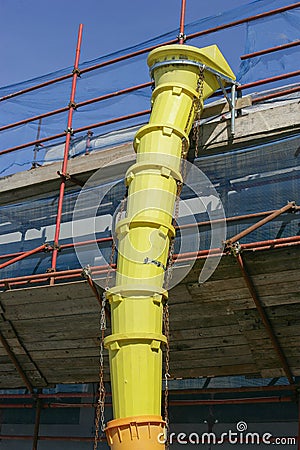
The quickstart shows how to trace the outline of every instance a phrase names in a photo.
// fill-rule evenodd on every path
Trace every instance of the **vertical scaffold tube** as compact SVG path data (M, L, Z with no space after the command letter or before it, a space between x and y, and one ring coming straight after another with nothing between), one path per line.
M105 339L105 345L109 350L114 420L108 423L106 430L109 445L114 450L129 449L133 450L164 449L162 438L165 424L161 416L162 360L162 348L167 339L162 333L163 302L168 298L163 286L170 242L175 233L172 220L178 184L182 181L180 169L183 148L187 151L189 144L189 135L195 116L195 104L203 108L203 101L220 86L213 70L233 80L234 75L216 45L200 49L177 44L158 48L149 53L148 62L155 84L152 99L152 110L149 123L141 128L135 136L134 147L137 154L136 163L125 173L128 192L126 215L116 226L118 241L118 254L116 286L110 289L107 294L111 307L112 334ZM201 65L209 66L213 71L204 71L203 89L197 89Z

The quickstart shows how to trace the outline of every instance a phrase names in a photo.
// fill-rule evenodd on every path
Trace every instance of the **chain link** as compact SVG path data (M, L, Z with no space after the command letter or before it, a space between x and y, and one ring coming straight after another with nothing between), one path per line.
M93 450L97 450L98 446L99 437L100 431L100 423L101 425L101 431L104 435L105 429L105 401L106 393L104 379L104 342L106 326L106 304L107 302L106 293L109 288L109 281L110 275L113 269L114 257L115 257L116 245L113 239L112 244L109 265L105 283L105 291L103 292L102 299L100 317L100 333L99 368L99 381L98 398L96 410L95 424L95 428L94 445ZM121 206L117 216L117 219L123 214L127 196L127 192L121 202Z
M193 128L193 137L195 144L195 156L197 159L199 150L200 132L200 121L202 109L203 94L204 80L204 67L200 67L200 71L198 80L197 85L197 91L198 95L194 100L194 104L195 118Z
M104 433L105 427L105 398L106 394L104 380L104 341L106 326L106 317L105 313L106 301L106 292L103 292L102 299L100 318L100 331L101 335L100 342L100 353L99 360L100 364L99 373L99 379L98 400L96 410L95 425L95 429L94 450L97 450L99 438L100 424L101 422L101 432Z
M168 415L169 391L168 380L170 377L170 340L169 333L170 335L169 316L169 308L168 301L167 299L164 305L163 316L164 333L166 337L165 354L165 370L164 377L165 381L164 402L164 418L166 425L166 432L167 436L166 445L166 450L170 449L169 448L169 413ZM173 273L174 259L175 241L175 237L171 239L169 250L168 260L165 283L166 290L168 290ZM180 196L183 186L183 182L177 182L177 188L174 212L173 225L175 226L179 216ZM185 145L184 141L182 145L181 166L181 172L185 173L186 169L186 161L183 157L185 150Z
M169 396L169 390L168 381L170 377L169 368L170 370L170 350L169 345L170 341L169 336L169 308L167 300L164 306L163 318L164 326L164 332L167 339L166 345L165 356L165 372L164 377L165 381L164 402L164 418L166 425L167 440L166 443L166 450L169 448L169 416L168 412Z

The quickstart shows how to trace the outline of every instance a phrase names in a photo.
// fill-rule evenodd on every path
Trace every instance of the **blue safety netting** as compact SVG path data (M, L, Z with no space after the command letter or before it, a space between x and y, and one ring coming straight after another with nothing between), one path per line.
M298 32L300 25L300 10L298 8L278 14L252 21L193 39L188 39L187 44L202 47L213 44L217 44L233 69L241 83L262 79L298 70L299 46L240 62L240 55L291 42L298 38ZM60 160L62 156L63 143L59 150L56 146L63 142L63 138L47 142L37 148L33 146L10 153L1 154L4 150L36 140L39 127L39 120L0 132L0 177L30 169L33 161L38 164ZM150 80L146 61L147 53L83 74L78 80L76 95L76 103L146 82ZM66 80L1 102L0 127L15 122L67 106L69 102L71 78ZM116 117L125 116L150 108L151 87L149 87L79 108L74 112L73 129L109 120ZM196 20L186 25L185 30L187 37L191 34L288 5L286 0L257 0L246 5L230 10L218 15ZM175 38L179 30L174 30L128 48L80 64L81 70L140 50L159 45ZM147 120L147 115L93 129L94 134L101 136L99 142L90 146L92 151L104 149L106 144L99 144L101 140L106 142L107 133L111 143L115 131L123 128L127 129ZM64 75L72 72L72 66L55 72L16 84L0 88L0 99L10 94ZM42 119L40 130L40 139L65 132L67 121L66 112ZM86 132L74 134L70 157L85 152ZM132 135L122 138L117 134L117 143L132 140ZM80 150L73 150L78 143ZM292 77L289 82L296 81ZM256 89L266 89L265 86ZM280 81L281 85L287 81Z
M219 195L219 199L215 198L209 186L202 186L202 199L205 203L207 210L194 210L194 218L184 212L178 219L178 224L207 221L212 217L208 212L218 212L221 203L224 208L226 217L233 217L278 209L286 205L288 201L294 201L299 205L300 179L300 136L298 135L265 144L224 153L204 156L195 160L194 164L204 172ZM37 247L46 242L53 242L57 208L58 194L51 197L31 199L25 202L0 206L0 255L29 250ZM124 180L115 180L109 184L91 186L89 193L76 215L76 220L84 220L82 234L76 237L76 242L110 237L113 216L125 193ZM299 235L299 214L287 213L264 225L242 239L241 243L254 242ZM51 253L39 253L1 270L1 279L8 277L42 273L51 267ZM72 226L73 214L79 191L67 191L64 200L60 240L60 244L72 244ZM111 241L105 241L98 243L103 257L99 258L99 251L91 246L82 247L80 260L92 266L104 265L110 259ZM200 243L199 248L195 248L195 228L191 228L186 240L184 251L194 251L208 249L211 243L211 226L199 226ZM80 268L81 265L72 246L62 249L59 254L57 268L61 270ZM249 218L227 223L227 239L254 224L258 218ZM97 224L95 236L89 229L94 220L90 214L99 200L99 194L107 190L98 207L95 220ZM192 189L185 187L182 193L182 199L188 202L192 200L194 195ZM196 177L188 183L194 190L199 184ZM180 232L177 233L175 252L179 250Z

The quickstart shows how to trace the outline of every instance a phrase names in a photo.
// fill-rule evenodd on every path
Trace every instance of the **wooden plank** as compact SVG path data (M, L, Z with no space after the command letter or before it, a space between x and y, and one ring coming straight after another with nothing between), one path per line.
M85 327L87 327L95 324L99 325L99 317L92 313L84 314L85 315L78 314L70 316L51 317L37 320L33 319L20 320L16 321L18 330L27 331L32 329L36 330L42 328L41 332L46 332L50 331L54 329L59 329L63 326L67 326L66 330L77 328L81 326L81 323ZM70 317L72 317L73 321L70 321Z
M222 327L210 327L204 328L198 327L196 328L172 330L172 327L170 333L170 339L172 343L172 341L181 342L187 340L196 340L206 347L218 345L222 343L227 343L231 340L234 341L237 339L243 339L243 335L238 326L233 326L228 326Z
M246 364L223 365L213 367L179 368L171 371L171 376L174 378L183 378L206 377L228 376L241 375L260 375L260 373L256 366L252 363Z
M11 339L15 339L15 333L11 323L8 321L4 321L2 317L2 321L0 318L0 331L3 336L6 340Z
M22 304L12 307L8 304L6 307L5 317L10 320L37 319L42 318L63 316L94 313L99 315L99 308L96 299L92 298L73 300L62 300L53 302L49 304L45 303ZM210 286L208 281L206 286L199 287L192 285L187 286L191 291L191 295L188 297L185 289L185 296L180 296L184 303L189 302L191 299L196 305L199 301L206 302L213 302L227 299L232 301L233 306L238 305L239 309L246 307L253 307L253 302L246 287L238 290L236 285L234 291L226 290L226 285L223 289L219 281L217 286ZM294 284L287 283L287 286L283 285L280 289L285 293L280 296L287 304L287 298L291 301L295 302L300 301L300 295L299 290L292 295L288 294L288 290L295 290L296 288ZM266 304L273 304L276 300L277 296L271 296L271 299L266 298ZM176 299L178 294L170 296L170 303L177 303ZM273 286L269 292L274 292ZM207 295L212 293L217 292L217 294ZM181 287L181 294L184 292ZM294 294L297 298L292 298Z
M172 316L171 320L175 320L182 319L185 317L191 317L195 320L197 320L196 317L200 319L222 316L231 315L235 314L229 307L228 303L221 301L217 301L210 303L198 302L197 307L188 303L184 303L179 305L175 304L170 304L170 316Z
M212 275L209 280L211 281L224 280L230 278L237 278L241 277L240 270L236 262L234 257L230 256L223 256L218 265L217 268ZM198 283L199 275L202 268L205 262L205 259L197 259L193 267L184 279L183 283L187 284L188 283Z
M173 348L170 354L170 358L174 363L176 368L178 364L186 365L190 361L193 365L192 361L203 360L207 361L208 360L212 361L222 359L235 358L235 361L241 361L244 357L251 358L251 352L247 343L242 345L218 347L212 348L187 348L181 349Z
M39 368L47 368L47 370L51 369L56 370L56 369L65 367L67 362L69 367L83 368L91 365L97 367L99 366L99 358L97 354L96 356L92 357L90 356L76 357L64 358L66 357L56 358L55 363L55 367L52 361L46 358L39 360ZM104 358L108 363L108 353L109 352L105 351Z
M47 383L43 376L39 371L28 353L24 344L20 337L17 333L12 323L4 318L2 314L0 322L0 331L2 335L6 341L12 343L12 347L9 347L10 350L24 374L27 378L32 386L41 385L46 385ZM6 370L6 363L0 365L0 371ZM6 355L0 358L0 362L3 357L3 361L7 361L8 356ZM30 376L28 375L28 371L32 372ZM10 356L9 358L10 364L12 364ZM18 371L15 367L15 372L19 372ZM18 374L21 379L22 377Z
M86 281L75 281L77 282L62 283L52 286L38 286L27 288L22 288L0 292L0 300L5 302L6 305L9 301L12 306L13 305L40 303L50 303L54 301L78 299L83 299L87 297L92 297L91 289Z
M261 302L263 306L267 307L274 306L287 305L289 308L289 305L294 304L300 303L300 291L295 292L276 295L275 288L274 290L274 295L261 295L260 291L259 296ZM240 299L238 300L234 299L234 301L230 303L230 307L231 307L233 311L249 309L256 309L253 299L249 297L249 299Z
M279 341L281 346L285 349L285 352L294 351L294 349L300 353L300 336L298 333L298 336L290 336L286 337L284 336L280 337ZM257 349L263 348L273 348L269 338L265 338L265 339L256 340L252 341L255 342L255 345Z
M295 247L283 248L275 248L267 250L254 252L252 251L244 251L243 254L248 269L251 275L252 276L260 274L278 273L292 270L296 270L300 268L300 246L293 246Z
M232 292L236 290L244 290L246 287L243 279L241 278L232 278L224 280L219 280L213 281L209 280L202 284L194 283L188 283L187 286L188 293L193 297L196 296L203 296L204 299L207 295L208 301L213 301L215 297L220 295L222 293L219 291L226 291L227 294L226 299L229 293L232 297Z
M281 369L276 369L268 368L266 369L262 369L261 372L262 377L270 377L268 378L276 377L285 376L284 371ZM298 366L291 366L291 370L294 376L299 376L300 374L300 367ZM274 374L276 375L273 375Z
M200 286L196 283L186 285L190 295L187 297L186 301L191 300L194 304L199 301L206 302L213 302L222 300L226 301L240 301L244 299L249 300L251 297L248 289L245 284L244 280L238 279L231 279L224 281L218 281L212 282L208 281ZM281 295L286 295L291 294L299 299L299 290L297 287L297 283L298 280L300 285L300 272L290 271L284 278L284 274L280 276L275 274L270 277L252 277L252 280L260 297L271 295L274 295L276 285L276 294ZM174 300L172 296L170 300Z
M255 345L257 341L254 341L249 343L249 349L250 347L253 355L254 356L258 355L258 359L264 364L264 360L271 359L277 359L278 361L278 357L271 343L266 342L264 346L259 347ZM286 358L291 359L292 359L294 363L300 356L300 351L298 346L297 346L292 347L280 345L283 350L286 357ZM280 362L279 365L281 365Z
M19 355L25 355L26 353L24 349L20 344L18 340L19 339L13 338L9 339L6 340L6 341L12 351L16 356ZM0 356L8 355L7 354L7 353L3 346L0 343Z
M87 314L83 315L73 315L70 321L67 316L63 317L50 318L35 320L20 320L16 322L16 328L19 335L21 336L25 343L33 342L49 340L71 339L73 338L77 340L79 335L85 338L96 338L99 333L99 318L94 314Z
M244 280L241 276L239 277L234 277L226 279L216 280L212 280L210 279L203 284L199 285L198 283L191 283L187 284L188 291L192 294L194 294L193 289L206 290L211 293L216 293L221 289L230 291L243 288L246 286ZM256 287L272 285L271 286L274 290L274 283L276 280L276 285L279 283L284 283L285 284L289 282L299 282L300 278L299 270L286 270L279 273L275 271L267 274L265 273L251 276ZM176 291L177 287L174 290Z
M88 373L80 374L82 373L75 371L77 372L69 372L71 373L61 372L53 373L49 378L49 383L55 385L55 384L66 383L79 383L77 384L86 383L94 383L99 381L99 375L96 370ZM104 378L107 383L110 379L108 373L107 375L106 373Z
M75 299L66 299L62 297L59 301L45 302L38 303L38 302L14 305L11 305L9 300L2 301L5 306L5 316L7 319L15 321L28 319L29 320L65 316L69 316L81 314L91 314L100 315L100 307L95 297L91 297Z
M286 376L283 369L281 368L264 368L262 369L261 370L261 376L264 378L269 378L284 377ZM295 371L294 374L296 375Z
M296 280L290 280L287 276L287 281L285 282L277 282L276 279L276 275L274 275L274 278L270 284L263 285L257 286L257 289L260 296L274 295L275 291L277 295L283 295L291 293L295 294L296 296L300 293L297 289ZM300 284L300 273L298 280Z
M230 302L236 299L249 299L250 296L249 291L245 286L234 289L229 289L223 288L221 284L216 288L208 283L204 283L204 284L200 286L196 285L190 286L189 284L188 288L190 291L190 295L192 299L192 302L196 305L200 303L209 303L213 304L217 302Z
M298 282L300 281L300 277L299 270L291 270L290 271L289 266L285 266L286 270L279 272L265 273L257 275L252 275L252 279L257 287L259 286L272 285L273 289L274 287L274 281L276 286L277 284L278 283L285 283L288 281L287 280L291 282Z
M218 316L204 317L201 312L201 308L195 309L189 314L185 314L181 317L178 313L175 317L172 313L172 305L170 305L170 329L175 331L184 330L195 329L199 329L203 330L203 335L208 336L219 336L226 335L228 331L229 335L230 334L238 332L239 328L239 325L236 318L233 313L228 315ZM230 331L231 328L237 331ZM224 328L224 334L222 329Z
M82 349L96 347L98 348L99 344L98 338L92 339L94 338L79 338L77 335L77 339L61 340L53 340L39 341L27 343L27 349L32 355L34 351L45 351L58 349L59 350L66 349L64 350L73 349Z
M37 369L36 368L33 363L29 360L27 355L19 355L18 357L18 361L24 372L28 371L27 370L31 371L35 371ZM14 369L14 366L10 359L6 356L1 356L0 359L0 371L10 370L5 368L9 366L13 367Z
M175 304L185 303L191 300L190 292L189 291L186 283L181 283L169 291L169 304Z
M261 251L245 250L243 254L251 275L258 275L275 274L287 271L293 270L295 271L300 268L300 246L295 247L283 248L271 248ZM208 280L211 281L234 279L242 278L240 269L233 255L223 256L216 270ZM200 271L204 265L205 259L200 259L195 261L193 268L182 282L184 283L197 283Z
M177 368L182 369L186 369L208 367L212 368L217 367L221 367L222 365L227 366L237 364L241 365L244 364L253 364L253 359L252 361L251 355L241 355L238 359L234 356L208 358L208 357L201 359L187 359L183 360L170 358L171 376L173 370L174 372Z
M24 389L25 387L23 382L19 375L15 372L11 371L12 372L9 371L5 372L0 372L0 385L1 389L22 388ZM44 385L39 379L35 379L35 386L38 387L45 387L45 383ZM29 371L28 375L31 380L31 378L30 373Z
M78 330L67 330L69 331L63 330L59 331L55 330L50 330L46 332L36 329L33 333L28 330L22 333L23 342L25 343L26 347L30 348L30 344L33 342L37 342L44 341L48 340L50 343L53 339L55 341L60 340L64 341L65 340L77 339L79 334L85 339L92 338L96 339L100 331L90 326L86 325L84 330L82 324L79 325L81 326L76 329Z
M171 352L178 350L205 349L214 352L215 348L221 349L231 347L236 347L236 352L238 352L241 345L248 345L248 342L245 336L241 335L229 336L223 337L225 336L217 337L201 338L201 337L189 339L188 338L182 339L174 339L171 333L170 340Z
M199 288L197 278L203 261L198 261L186 280L170 292L171 366L173 376L195 376L281 373L280 364L242 278L234 258L225 256L212 278ZM11 291L1 294L3 309L6 318L12 321L22 341L49 383L98 381L99 359L98 351L99 319L99 305L84 281L69 284ZM299 346L300 312L299 295L297 284L300 252L293 248L282 251L245 252L245 256L259 294L266 306L266 311L292 368L299 372L300 362ZM13 349L35 385L42 383L34 366L18 343L8 320L1 316L0 326ZM0 347L0 366L3 362L0 372L0 387L8 378L7 373L15 374L15 370ZM108 378L108 357L105 353L105 373ZM23 381L13 376L18 387Z
M300 304L291 304L289 305L279 305L265 308L265 312L272 323L292 325L298 323L300 319ZM254 310L250 310L236 311L235 314L238 318L240 323L243 322L247 323L259 320L259 314L257 310Z
M298 336L299 334L299 325L295 325L297 326L283 327L279 327L275 329L275 335L280 338L283 336L287 338L292 337ZM266 335L264 330L261 325L260 327L259 327L255 329L250 329L243 333L245 335L249 335L249 339L250 338L254 340L261 340L261 339L266 337Z
M68 363L68 359L72 358L77 359L75 358L90 357L99 358L99 347L94 346L94 347L85 348L67 349L62 348L58 349L54 349L43 351L30 351L31 355L35 362L35 363L39 365L40 360L45 360L47 357L55 365L57 359L65 358L66 363Z

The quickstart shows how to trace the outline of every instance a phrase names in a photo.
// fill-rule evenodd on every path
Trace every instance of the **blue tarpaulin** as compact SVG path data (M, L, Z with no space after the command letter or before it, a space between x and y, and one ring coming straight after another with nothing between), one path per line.
M221 200L227 218L278 209L286 205L289 200L299 202L300 182L300 136L293 136L265 144L224 153L202 156L193 163L203 171L219 196L218 203L212 199L210 186L202 186L202 199L208 198L206 211L193 209L195 218L180 216L177 223L205 222L209 219L207 212L214 207L217 211ZM51 197L31 199L25 202L0 206L0 255L33 249L44 243L53 241L57 209L58 194ZM87 220L83 227L84 233L76 237L76 242L111 237L111 227L113 216L125 193L124 180L117 180L109 185L96 185L90 190L76 216L76 220ZM299 235L299 214L287 213L259 228L242 239L241 243L253 242ZM80 262L72 246L64 249L59 253L57 268L61 270L80 268L83 259L86 265L105 265L109 261L111 250L111 242L107 240L99 244L101 252L99 253L98 248L94 251L88 246L82 248ZM16 263L1 270L1 278L30 274L43 273L51 266L51 253L39 253ZM63 209L60 244L69 244L73 242L73 232L72 223L74 210L79 191L66 192ZM186 239L184 251L193 251L208 249L211 243L211 229L209 225L199 227L200 247L195 249L195 228L192 228ZM253 224L258 218L249 218L227 223L227 238L231 237ZM98 203L100 193L107 190L96 212L96 234L89 230L90 214ZM193 197L193 193L185 187L182 193L182 201L190 201ZM179 231L175 251L179 250ZM190 185L197 184L197 180L190 179ZM217 242L221 248L223 242ZM104 258L98 258L100 253Z
M291 42L299 38L298 31L300 27L300 8L269 16L187 40L187 44L202 47L213 44L217 44L233 69L242 84L298 70L299 46L254 58L241 62L240 55ZM150 81L146 53L84 74L79 78L76 94L76 103L112 92ZM0 127L15 122L67 106L69 101L71 78L64 81L1 102ZM95 123L149 109L150 105L151 88L149 87L79 108L74 112L73 129ZM36 121L1 132L0 139L0 176L4 176L24 170L30 169L34 156L34 146L1 155L2 150L36 140L40 121ZM186 25L185 30L187 36L205 30L288 5L285 0L257 0L246 5L230 10L218 15L196 20ZM176 37L178 30L172 30L162 35L128 48L79 64L82 69L140 50L161 44ZM72 66L58 71L13 85L0 88L0 98L29 87L72 72ZM40 137L43 138L65 132L67 121L66 112L42 119ZM36 162L43 165L47 161L61 159L59 153L52 152L53 159L47 151L63 139L38 146ZM105 126L94 130L95 134L106 134L121 128L133 126L147 120L143 117ZM86 132L73 136L74 143L85 139ZM287 81L280 81L281 85ZM101 148L96 146L94 150Z

